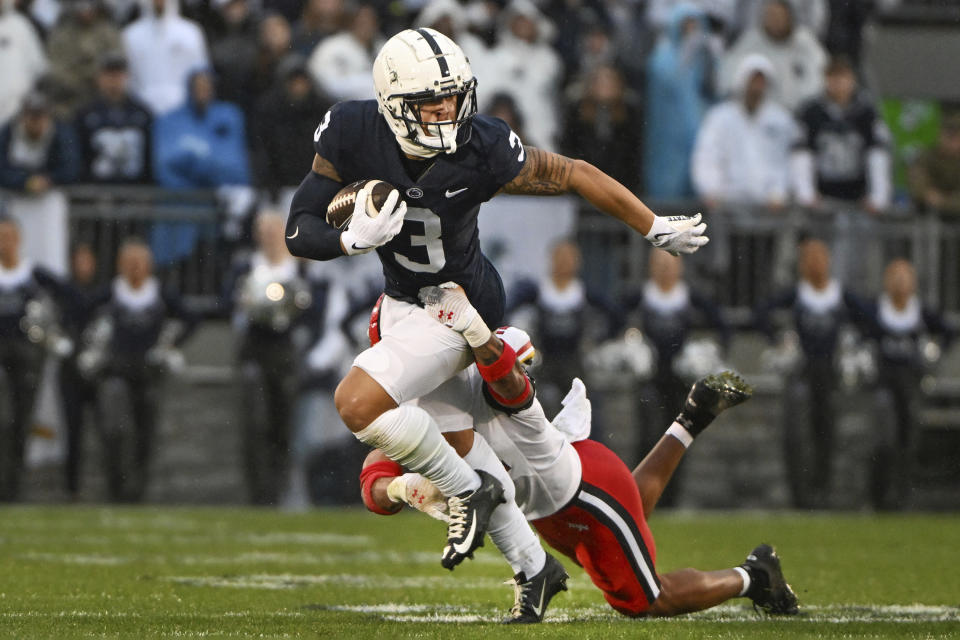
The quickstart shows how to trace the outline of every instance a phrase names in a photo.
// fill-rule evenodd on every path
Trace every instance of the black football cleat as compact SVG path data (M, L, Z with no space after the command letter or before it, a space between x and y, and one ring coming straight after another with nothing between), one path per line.
M797 596L785 579L783 575L779 558L773 548L767 544L761 544L753 550L741 566L751 577L751 586L745 595L753 601L754 608L763 611L769 615L795 615L799 612Z
M502 484L486 471L478 470L481 481L480 487L471 492L448 498L448 514L450 519L447 532L447 544L443 552L441 563L444 568L451 570L468 557L472 558L474 550L483 545L483 539L493 510L504 501Z
M552 597L561 591L567 591L566 581L569 576L559 561L547 552L545 566L539 573L528 580L522 571L505 584L513 584L515 591L515 602L508 617L503 619L502 624L529 624L540 623L543 619L545 611Z
M685 401L683 409L676 419L694 437L700 433L722 412L746 401L752 396L753 388L732 371L724 371L700 379L694 384Z

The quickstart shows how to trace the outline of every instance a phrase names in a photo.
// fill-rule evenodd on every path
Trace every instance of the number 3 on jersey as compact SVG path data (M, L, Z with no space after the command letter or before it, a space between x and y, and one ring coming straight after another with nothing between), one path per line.
M406 255L394 250L393 255L398 264L411 271L421 273L437 273L445 266L446 262L441 233L441 219L432 210L424 208L409 207L404 218L404 228L398 239L409 237L410 252ZM410 231L408 236L408 223L412 223ZM417 233L421 227L423 232Z

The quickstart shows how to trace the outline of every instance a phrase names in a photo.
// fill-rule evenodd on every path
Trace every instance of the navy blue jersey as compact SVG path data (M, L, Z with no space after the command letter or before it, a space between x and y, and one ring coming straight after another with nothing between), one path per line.
M439 154L417 180L413 179L404 167L402 152L373 100L338 103L327 112L314 134L315 151L333 165L345 184L364 179L378 179L390 183L399 190L408 207L401 233L377 250L383 266L386 293L392 297L416 303L419 288L452 280L461 285L488 325L497 326L503 317L504 291L499 275L480 250L477 221L480 205L490 199L519 173L525 161L525 153L518 136L501 120L483 116L473 117L469 140L453 154Z
M0 339L25 339L26 336L22 329L22 320L27 314L28 303L46 294L61 304L67 293L65 288L54 275L45 269L25 261L12 270L0 268Z
M873 105L862 94L857 96L847 108L842 108L823 97L813 99L800 108L797 118L802 131L795 146L813 152L818 191L826 196L846 200L855 200L863 197L867 190L867 154L870 149L889 146L889 132Z
M774 333L771 315L774 310L780 308L792 308L793 324L798 336L801 349L808 359L832 359L837 347L841 328L851 320L851 314L858 302L853 294L845 290L837 283L831 281L830 285L819 293L808 284L801 283L794 287L783 291L758 307L755 313L755 323L772 341Z

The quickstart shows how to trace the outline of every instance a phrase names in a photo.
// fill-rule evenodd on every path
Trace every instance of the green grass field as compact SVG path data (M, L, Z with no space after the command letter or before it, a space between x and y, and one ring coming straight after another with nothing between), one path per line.
M721 568L736 565L757 542L770 541L779 548L788 578L802 599L803 615L786 620L761 618L741 599L712 612L668 620L629 620L614 614L578 568L571 566L570 592L558 595L548 613L548 623L534 627L508 628L493 625L512 603L512 588L501 584L511 571L490 548L451 574L439 567L443 526L413 512L385 519L359 510L321 510L302 515L245 509L15 507L0 509L0 638L31 638L415 638L816 638L960 637L960 515L855 515L667 514L652 520L661 571L680 567Z

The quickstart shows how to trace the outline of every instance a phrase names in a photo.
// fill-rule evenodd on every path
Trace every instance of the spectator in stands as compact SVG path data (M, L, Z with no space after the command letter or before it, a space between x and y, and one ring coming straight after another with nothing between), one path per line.
M791 384L784 385L783 406L784 430L784 459L794 508L820 508L828 506L832 473L836 411L834 394L838 386L836 360L840 331L850 319L851 309L855 309L855 300L831 274L829 249L821 240L807 239L800 247L798 264L799 280L796 286L782 292L759 305L755 312L755 324L773 343L775 332L772 315L775 310L785 308L791 310L792 318L789 327L797 333L802 357L797 370L783 372Z
M15 9L12 0L0 0L0 67L3 71L0 75L0 127L8 123L19 110L23 99L47 69L48 64L43 45L36 31L28 20Z
M825 44L827 49L831 54L844 56L851 60L855 69L860 69L861 53L864 27L877 9L878 3L873 0L854 0L845 2L832 2L829 11L829 17L826 33L821 39Z
M4 378L5 397L0 398L3 405L6 424L0 424L0 503L19 499L25 449L46 353L44 346L34 335L32 340L27 333L39 330L43 336L45 328L35 311L35 306L46 296L60 298L63 294L62 285L47 271L21 256L21 239L20 228L14 219L0 213L0 373Z
M357 99L369 99L375 97L372 77L370 71L374 58L382 43L377 12L371 4L360 4L350 18L348 30L329 37L319 44L309 58L309 69L321 90L335 101Z
M200 70L190 74L188 98L183 106L156 119L153 133L154 169L157 184L168 189L214 188L231 185L250 185L244 118L239 108L232 104L216 100L212 73L208 70ZM166 265L191 255L198 237L198 226L194 223L156 223L151 234L151 242L157 264Z
M600 2L568 2L564 0L555 0L540 7L545 14L550 16L558 31L556 38L553 42L554 48L562 59L564 73L562 83L570 91L571 82L575 85L573 91L578 98L585 88L577 85L578 77L586 75L597 65L614 65L624 69L625 65L606 9Z
M862 306L858 316L866 334L876 342L878 353L878 385L876 403L877 414L872 476L872 498L876 509L899 509L907 506L916 455L916 436L919 423L918 405L921 393L920 382L926 370L935 359L930 352L938 353L949 346L955 334L955 329L947 324L938 312L922 305L917 295L917 281L914 266L906 259L896 259L889 263L884 273L883 292L876 302ZM938 337L941 341L940 348L924 349L930 337Z
M487 115L501 119L519 136L521 140L527 140L525 122L513 97L509 94L500 92L495 94L488 99L486 108L482 111Z
M650 198L685 198L694 195L690 175L691 157L698 129L713 98L712 79L716 60L708 39L706 16L702 11L692 5L684 3L676 6L670 14L670 19L647 62L647 83L644 131L644 192Z
M637 459L641 459L662 434L654 425L664 424L674 417L669 413L684 400L689 389L690 380L684 380L678 372L675 361L686 345L693 330L699 328L709 328L717 331L722 348L726 348L729 341L729 332L716 304L706 296L688 286L683 279L683 261L679 258L657 248L650 252L647 279L641 291L629 294L624 299L625 310L639 310L642 332L652 342L656 355L656 374L651 383L640 395L641 430L636 443ZM661 505L674 505L680 489L671 489L659 500ZM679 478L675 473L671 485Z
M97 293L97 261L91 245L84 243L79 243L74 246L71 256L71 277L61 315L65 332L75 346L73 353L61 360L59 371L59 389L66 430L65 486L71 500L77 500L80 492L80 477L83 455L83 445L87 422L87 411L94 412L96 405L96 387L81 375L77 362L77 351L82 342L82 335L93 315L92 305Z
M951 217L960 215L960 112L945 115L942 122L939 140L936 146L920 155L910 168L909 174L911 195L918 204L932 211L941 213Z
M322 316L316 341L306 351L295 412L295 435L292 442L291 461L292 470L291 491L284 505L293 506L305 504L297 485L303 480L314 504L350 504L355 501L356 487L345 479L355 474L347 471L346 464L367 454L356 449L356 438L344 438L342 423L333 401L334 391L343 374L344 366L349 366L356 348L368 345L369 312L379 295L379 290L362 292L356 286L356 270L345 279L329 262L310 261L307 265L307 276L310 281L315 307ZM354 294L371 293L364 304L356 301L357 322L362 322L364 338L363 346L355 345L350 339L346 325L350 322L351 302L348 290Z
M855 4L861 0L844 1L839 3L828 0L788 0L795 22L809 29L814 36L822 42L827 32L828 25L837 5L846 4ZM721 0L720 4L735 4L734 27L739 31L747 30L760 22L768 0ZM703 4L708 5L717 4L712 0L700 0ZM876 0L866 0L871 3Z
M495 77L488 81L493 85L484 90L490 95L501 91L510 94L516 102L526 124L529 137L524 143L552 150L556 148L560 119L558 95L563 69L561 60L549 43L553 26L530 0L512 0L502 13L498 44L492 50L490 63L497 71Z
M766 57L772 65L772 76L777 81L771 88L771 96L791 111L797 108L802 102L819 94L823 88L823 72L827 61L824 49L810 29L796 22L793 6L789 0L767 0L763 6L762 17L759 24L743 33L723 58L720 65L719 84L721 91L734 91L737 86L737 70L744 59L749 55L760 54Z
M258 21L254 15L249 0L216 0L213 4L216 8L214 27L209 35L210 39L210 55L213 67L217 75L218 93L221 99L237 104L244 111L245 115L250 115L257 97L256 76L256 64L258 53L258 44L257 39L259 28Z
M820 206L823 197L841 200L862 207L871 213L877 213L889 206L892 189L889 145L891 141L889 131L869 98L858 90L856 74L846 58L833 58L826 69L826 89L823 95L804 104L798 114L800 129L791 162L792 179L797 202L809 206Z
M569 156L584 159L616 179L622 184L633 191L638 190L640 171L640 127L642 120L639 110L627 94L622 75L615 67L603 65L593 68L586 79L586 88L581 99L568 107L560 145L561 152Z
M0 131L0 187L32 195L41 195L58 185L69 184L77 178L80 164L73 133L69 126L55 120L52 115L49 100L41 93L33 91L24 98L19 115Z
M255 89L257 96L262 96L274 86L278 64L291 53L291 26L283 16L274 14L265 16L260 24L259 37L259 48L256 62Z
M108 288L94 299L93 341L77 356L83 373L96 384L99 410L96 421L100 430L104 449L103 464L106 473L109 497L116 502L141 502L147 492L151 461L155 453L155 438L163 386L169 372L182 367L183 361L178 348L189 338L196 325L195 319L171 291L163 291L153 272L153 261L149 246L137 239L127 239L120 247L117 260L117 276Z
M107 13L100 0L73 0L65 3L59 21L50 34L47 44L50 66L49 80L52 87L53 97L60 117L72 117L79 107L92 101L97 91L96 80L98 75L100 58L104 52L120 50L122 46L120 32Z
M791 145L796 135L796 126L790 113L773 99L768 98L769 88L774 81L774 71L768 60L760 55L750 55L741 60L736 77L736 95L709 110L697 135L692 161L692 176L695 189L711 208L722 202L741 202L781 207L786 203L789 183L789 157Z
M233 317L233 324L239 335L238 365L242 393L239 405L243 430L244 468L250 499L253 504L277 505L287 477L292 413L302 355L310 341L300 333L314 334L320 329L320 319L315 311L309 284L304 276L305 265L289 254L284 239L285 215L269 211L260 213L256 221L255 240L258 249L251 255L236 262L229 278L225 302Z
M123 41L130 68L131 89L150 109L154 116L162 115L185 102L187 78L192 70L209 65L206 41L203 32L196 23L180 16L178 0L151 0L142 16L123 30Z
M414 27L425 27L432 28L449 37L460 46L469 60L474 76L480 78L495 77L497 72L490 64L490 50L483 40L468 30L467 17L463 7L455 0L431 0L426 3L414 22ZM486 95L485 106L489 104L486 100L490 100L493 94Z
M128 89L129 77L126 59L118 50L101 55L97 80L98 96L79 111L76 121L76 129L82 156L82 181L90 183L124 183L144 184L152 182L151 157L151 140L152 118L147 107L129 93Z
M293 26L292 43L293 49L305 57L309 56L323 40L338 33L348 25L348 16L344 0L305 0L300 17Z
M317 91L307 69L305 60L297 54L291 54L279 67L274 88L259 100L252 125L253 153L256 183L269 191L275 200L284 187L296 187L303 178L303 167L310 164L314 154L312 135L322 114L330 107L331 101Z
M614 305L601 294L588 288L580 277L582 258L579 247L571 240L561 240L552 248L550 276L540 281L522 280L513 287L507 305L507 314L512 313L522 307L529 307L534 313L533 329L536 347L543 359L543 365L537 373L538 395L548 415L554 415L561 407L560 402L568 390L573 377L584 377L583 354L589 341L607 338L620 327L620 315Z

